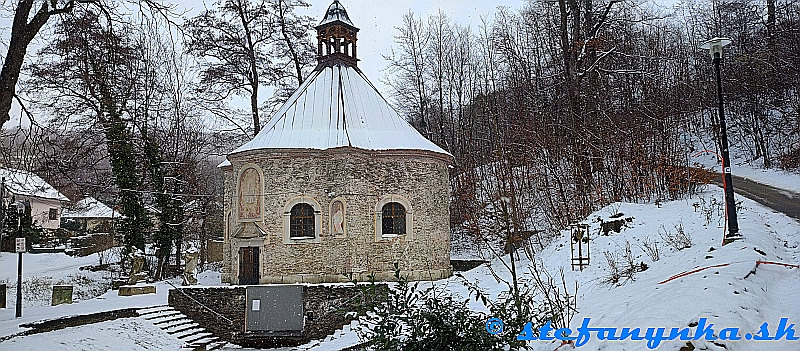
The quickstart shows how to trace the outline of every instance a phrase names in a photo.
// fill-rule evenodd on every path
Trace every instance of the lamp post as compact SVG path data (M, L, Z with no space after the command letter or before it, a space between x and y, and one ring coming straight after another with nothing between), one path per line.
M16 314L15 312L16 319L22 317L22 293L21 289L22 283L22 259L24 248L23 246L22 250L18 247L16 251L18 252L18 270L16 298ZM22 242L24 246L24 238L22 235L22 224L21 220L23 215L25 211L25 206L23 202L17 202L16 205L17 209L18 229L18 238L23 238Z
M5 182L6 178L2 176L2 183L0 183L0 255L2 255L3 239L3 234L5 230L5 224L7 217L5 205Z
M728 225L728 231L727 236L722 240L724 245L739 238L738 232L739 230L736 212L731 172L729 150L723 101L720 67L722 60L722 51L723 47L731 43L730 39L717 37L703 43L700 47L704 49L708 49L712 57L716 75L719 117L720 141L722 164L724 177L723 181L726 186L725 188L726 214Z

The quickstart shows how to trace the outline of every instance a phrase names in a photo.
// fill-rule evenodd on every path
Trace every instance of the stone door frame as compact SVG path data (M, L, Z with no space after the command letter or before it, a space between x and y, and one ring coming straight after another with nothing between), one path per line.
M246 285L259 284L261 274L260 269L260 247L256 246L243 246L239 248L239 264L238 285ZM249 271L253 272L251 276L244 276L244 273ZM245 257L251 258L248 263L245 259ZM249 255L244 253L249 252ZM248 265L251 268L247 269Z

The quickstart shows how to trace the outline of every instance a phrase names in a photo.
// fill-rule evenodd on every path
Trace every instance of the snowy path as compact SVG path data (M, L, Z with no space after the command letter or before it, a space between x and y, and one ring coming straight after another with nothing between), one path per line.
M96 350L180 350L183 343L147 321L140 318L124 318L111 321L67 328L51 332L13 338L0 344L0 348L5 351L20 350L63 350L67 351Z

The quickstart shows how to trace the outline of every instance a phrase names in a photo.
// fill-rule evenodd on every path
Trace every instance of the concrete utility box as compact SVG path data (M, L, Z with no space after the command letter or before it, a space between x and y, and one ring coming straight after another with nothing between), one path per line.
M246 286L246 311L245 318L246 332L252 332L268 334L276 336L298 336L302 334L304 321L303 300L303 285L263 285L261 286Z

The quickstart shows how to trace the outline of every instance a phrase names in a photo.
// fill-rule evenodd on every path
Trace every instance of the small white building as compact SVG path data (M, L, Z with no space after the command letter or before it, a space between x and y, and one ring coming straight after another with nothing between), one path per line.
M1 185L4 187L3 196L3 200L7 208L11 203L12 199L16 201L25 201L30 203L32 220L36 224L45 229L54 230L60 228L60 220L63 204L70 200L37 175L33 173L26 171L8 168L0 168L0 179L4 179Z
M66 221L75 221L81 224L81 230L89 233L98 232L111 232L113 228L113 221L124 216L103 203L94 198L89 196L77 202L70 209L64 209L61 217Z

